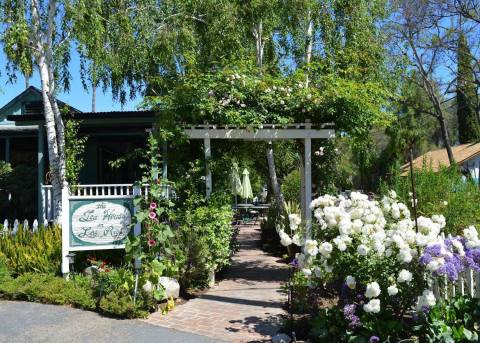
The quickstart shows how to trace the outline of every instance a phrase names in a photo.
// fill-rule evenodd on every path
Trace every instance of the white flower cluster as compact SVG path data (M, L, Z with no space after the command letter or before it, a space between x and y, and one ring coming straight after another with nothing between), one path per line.
M478 232L476 228L473 226L469 226L468 228L463 231L463 235L467 241L465 245L469 248L476 248L480 247L480 240L478 236Z
M389 296L395 296L400 292L399 288L408 286L413 279L413 274L408 270L408 266L418 255L422 248L442 240L441 232L445 225L445 216L437 215L431 218L421 217L417 218L419 231L415 231L415 221L411 219L410 211L406 205L398 201L396 193L392 191L380 201L370 200L367 195L353 191L349 198L341 196L324 195L312 201L310 206L313 211L319 227L316 239L305 240L301 254L297 254L297 261L300 268L307 277L324 277L335 271L336 254L349 254L354 258L363 259L376 258L394 260L398 268L388 284L384 286ZM381 306L378 297L381 293L380 280L376 281L372 281L366 285L365 297L369 300L363 307L364 311L372 313L379 313ZM346 285L352 290L357 287L357 281L354 276L350 275L345 280ZM472 242L478 242L478 236L472 231L470 235ZM427 303L431 303L430 299L425 297Z
M302 220L299 214L292 213L288 215L289 224L289 228L291 233L295 232L291 238L282 227L276 228L279 235L281 244L286 247L292 244L294 244L301 247L304 242L302 236L297 232L296 232L299 228L301 224Z
M418 296L417 300L416 309L419 312L423 310L426 306L428 308L433 306L436 304L436 300L435 296L431 290L424 290L421 296Z

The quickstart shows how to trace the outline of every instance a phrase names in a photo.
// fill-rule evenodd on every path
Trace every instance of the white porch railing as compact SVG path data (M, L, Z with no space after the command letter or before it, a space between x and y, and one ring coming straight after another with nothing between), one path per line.
M125 196L134 196L134 184L90 184L88 185L77 185L68 187L72 196L85 197ZM52 186L50 185L44 185L42 188L42 200L43 198L42 207L43 209L42 214L45 219L52 222L56 216L56 210L57 206L55 206L53 197ZM167 184L161 186L164 188L164 196L167 198L174 196L174 192L171 186ZM140 195L147 197L149 193L149 184L144 184L140 189Z

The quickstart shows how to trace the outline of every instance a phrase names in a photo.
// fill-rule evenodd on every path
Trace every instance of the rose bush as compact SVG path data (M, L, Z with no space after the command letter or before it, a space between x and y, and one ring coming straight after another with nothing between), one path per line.
M340 341L357 337L367 340L374 337L384 340L409 338L414 326L413 321L422 313L426 313L438 303L432 290L435 281L442 282L446 277L453 282L467 267L480 272L480 241L477 230L473 226L464 230L462 236L446 237L443 233L446 221L444 215L412 218L407 206L397 200L396 195L393 191L379 200L369 199L367 195L354 192L349 197L325 195L313 200L311 204L315 219L310 236L303 230L299 230L300 224L290 222L291 238L283 227L278 229L282 244L298 244L302 252L297 254L294 264L308 279L308 283L311 288L321 285L341 285L338 290L338 306L327 313L340 312L344 319L336 324L343 323L345 330L337 332L335 337L330 336L333 330L327 329L314 331L318 338L334 338ZM321 327L331 322L319 320L316 324ZM302 231L302 237L297 236Z

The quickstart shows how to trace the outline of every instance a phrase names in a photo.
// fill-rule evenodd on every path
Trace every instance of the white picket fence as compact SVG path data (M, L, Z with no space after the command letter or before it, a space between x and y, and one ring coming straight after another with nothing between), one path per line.
M15 235L18 231L20 225L20 221L16 218L10 226L8 219L5 219L2 224L2 228L1 233L3 235L10 234ZM30 230L34 232L38 231L39 227L39 223L37 219L34 220L31 225L27 219L25 219L22 223L23 229ZM48 227L49 223L46 219L43 224L44 227Z
M87 197L121 196L134 196L134 184L89 184L87 185L77 185L68 187L72 196ZM50 222L53 221L56 216L56 210L57 206L55 206L53 197L52 186L50 185L43 185L42 189L43 209L42 214L45 219ZM167 184L161 185L164 190L164 197L171 198L174 196L174 192L171 186ZM149 193L149 184L144 184L140 189L140 195L147 197Z
M471 269L467 269L466 271L460 274L456 282L449 281L446 277L442 280L436 279L433 284L432 289L437 299L442 298L447 299L451 299L459 295L468 296L480 299L480 273Z

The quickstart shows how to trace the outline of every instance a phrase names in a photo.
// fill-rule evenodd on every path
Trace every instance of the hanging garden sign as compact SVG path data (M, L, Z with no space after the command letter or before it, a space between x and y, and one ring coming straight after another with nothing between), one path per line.
M124 244L125 239L131 230L131 223L133 208L133 204L131 199L113 199L111 200L74 200L70 202L70 246L94 246L116 244Z
M129 185L95 185L91 186L76 186L82 187L83 191L77 191L72 195L66 186L62 191L62 274L68 274L70 270L69 257L71 252L79 251L118 249L124 249L126 241L129 235L138 235L140 231L140 224L132 225L132 219L135 211L133 200L135 196L140 194L140 189Z

